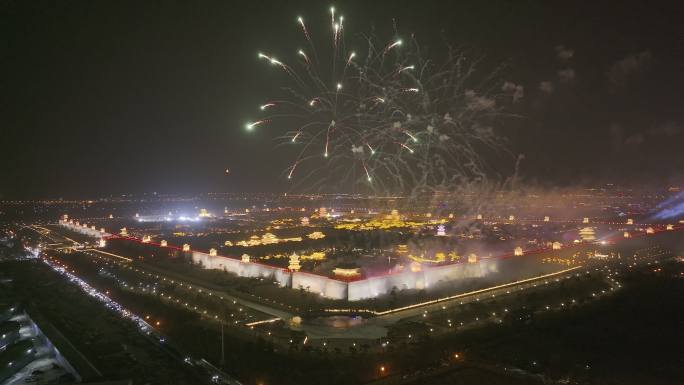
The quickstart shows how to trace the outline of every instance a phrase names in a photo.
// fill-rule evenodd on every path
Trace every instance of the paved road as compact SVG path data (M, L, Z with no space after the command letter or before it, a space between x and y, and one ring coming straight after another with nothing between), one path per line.
M168 278L171 278L179 282L183 282L185 284L190 284L205 291L210 292L214 295L221 296L227 299L235 301L240 304L262 313L271 315L286 321L290 320L294 315L294 314L281 309L266 305L228 294L224 291L219 289L210 283L195 279L191 277L184 276L180 274L145 264L135 264L140 269L152 273L162 275Z
M522 289L534 287L538 282L556 279L560 279L576 273L582 266L580 265L575 267L552 273L486 288L447 297L444 298L413 305L380 314L372 318L373 322L382 325L387 325L395 323L402 319L420 316L426 311L436 311L443 310L443 307L447 307L458 304L472 301L482 296L501 295L509 294Z

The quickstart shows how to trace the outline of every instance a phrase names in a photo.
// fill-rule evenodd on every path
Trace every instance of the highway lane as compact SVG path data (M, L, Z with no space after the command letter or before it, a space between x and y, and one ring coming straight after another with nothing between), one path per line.
M183 365L191 365L199 381L211 384L242 385L238 380L225 373L204 359L197 359L191 358L178 347L168 341L166 337L146 323L141 317L134 315L104 294L99 292L76 276L50 262L48 255L43 255L43 261L55 271L64 276L70 282L79 286L86 294L98 299L111 311L124 315L138 326L136 329L153 344L165 353ZM31 227L26 227L32 229L38 233L41 237L53 240L48 229L43 232ZM65 237L75 245L79 244L75 241Z

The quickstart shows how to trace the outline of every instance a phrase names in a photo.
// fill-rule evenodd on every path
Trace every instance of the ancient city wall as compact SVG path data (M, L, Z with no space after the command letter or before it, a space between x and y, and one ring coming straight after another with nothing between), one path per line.
M223 256L214 256L207 253L196 251L189 251L190 257L193 263L200 265L204 268L221 270L235 274L241 277L256 278L265 278L274 280L282 287L289 287L295 289L304 289L331 299L345 299L353 301L376 297L389 293L394 287L398 290L426 289L441 282L463 279L483 277L490 273L497 271L497 261L493 259L482 259L475 263L463 263L431 267L426 265L419 271L406 271L349 282L305 272L292 272L286 269L253 262L244 262L240 260ZM111 235L72 221L60 221L60 225L72 231L98 238Z
M207 269L216 269L226 271L242 277L255 278L260 278L260 277L272 279L278 282L282 286L290 286L291 273L281 268L250 262L245 262L235 259L222 256L213 256L206 253L196 251L192 251L191 259L193 263L198 264Z
M348 286L347 282L341 281L318 275L304 272L294 272L292 275L292 289L298 289L302 288L311 292L320 294L325 297L335 299L347 299L347 292Z
M432 267L428 266L419 271L408 271L376 277L372 277L349 283L348 292L348 301L355 301L363 299L376 297L388 293L394 288L398 290L415 289L426 289L441 282L470 278L476 278L483 277L490 273L497 271L496 259L482 259L475 263L462 263Z
M84 223L80 224L79 222L67 221L60 220L59 223L62 226L72 231L76 232L92 237L96 238L100 238L104 236L109 236L109 234L100 231L91 227Z

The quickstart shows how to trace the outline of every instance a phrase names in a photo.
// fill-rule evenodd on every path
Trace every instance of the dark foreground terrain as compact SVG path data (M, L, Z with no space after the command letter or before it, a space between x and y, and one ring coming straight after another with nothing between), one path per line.
M432 322L403 321L392 327L386 340L393 342L380 352L362 344L346 349L316 347L299 343L286 346L258 335L225 328L225 362L221 363L220 326L195 314L164 303L152 296L122 290L104 276L91 273L88 262L74 265L74 273L101 291L111 291L110 295L126 307L138 313L148 312L161 322L156 328L168 338L168 343L195 357L203 357L245 384L542 384L684 384L684 305L684 264L671 256L659 263L643 264L633 268L622 267L617 275L621 288L593 300L582 301L570 306L530 312L524 317L513 311L498 322L487 322L455 332L435 334L423 332ZM131 322L116 315L38 259L0 261L0 302L4 305L17 303L24 307L86 381L131 379L134 384L188 384L208 382L137 330ZM544 299L561 298L563 294L571 295L573 285L560 285L550 293L538 292ZM493 299L487 303L488 308L506 306L503 299ZM521 301L531 307L539 298L521 297ZM407 331L416 330L412 338L398 338ZM56 255L56 259L76 262L70 257Z

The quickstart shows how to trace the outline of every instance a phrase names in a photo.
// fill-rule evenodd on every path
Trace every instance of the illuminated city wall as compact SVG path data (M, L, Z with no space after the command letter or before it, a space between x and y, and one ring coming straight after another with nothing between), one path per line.
M325 297L335 299L347 299L347 294L348 286L347 282L341 281L318 275L302 272L294 272L292 275L292 289L298 289L302 288L313 293L319 293Z
M377 277L373 277L349 283L348 292L348 300L353 301L375 297L389 293L394 286L399 290L420 288L424 288L424 281L422 276L422 272L417 272L407 271L399 273Z
M215 269L230 272L242 277L255 278L260 278L260 277L272 279L278 282L282 286L290 286L291 273L281 268L275 267L249 262L243 262L236 259L220 256L212 256L207 253L192 251L192 262L198 264L207 269Z
M389 293L394 287L398 290L427 289L431 286L442 282L470 278L478 278L497 271L496 259L483 259L475 263L460 264L432 267L425 267L420 271L409 271L350 282L346 282L320 275L303 272L290 272L284 269L220 256L211 256L207 253L192 251L192 263L199 264L205 268L222 270L233 273L239 276L255 278L262 277L275 280L283 287L290 287L296 290L303 289L333 299L345 299L353 301L380 296Z
M59 224L64 227L71 231L76 232L92 237L96 238L100 238L104 236L110 235L106 233L101 233L99 230L93 229L89 227L85 224L78 224L78 222L74 223L70 221L66 221L60 220Z
M363 299L376 297L389 293L394 287L398 290L425 289L442 281L449 281L462 279L483 277L490 273L497 271L497 264L495 259L482 259L475 263L462 263L435 267L425 266L419 271L408 271L349 282L339 280L320 275L303 272L292 272L282 268L220 256L213 256L203 252L190 251L192 262L208 269L221 270L235 274L241 277L256 278L265 278L274 280L282 287L289 287L297 290L302 289L319 294L327 298L355 301ZM98 238L111 235L80 224L69 221L59 221L60 225L72 231Z
M430 286L438 283L441 281L447 281L471 278L479 278L498 271L498 267L495 259L482 259L475 263L463 263L450 265L431 267L424 269L425 283Z
M417 289L428 289L437 283L468 278L478 278L483 277L490 273L497 271L497 264L495 259L483 259L475 263L462 263L442 266L430 267L425 267L420 271L408 271L395 274L369 278L348 283L348 301L355 301L363 299L376 297L391 292L394 287L398 290Z
M394 288L398 290L427 289L431 286L442 282L470 278L478 278L497 271L497 264L495 259L482 259L475 263L464 263L433 267L425 267L420 271L409 271L350 282L346 282L320 275L303 272L290 272L284 269L220 256L211 256L207 253L192 251L192 263L199 264L205 268L222 270L233 273L239 276L253 278L262 277L275 280L283 287L290 287L297 290L302 289L333 299L346 299L350 301L354 301L381 296L388 293Z

